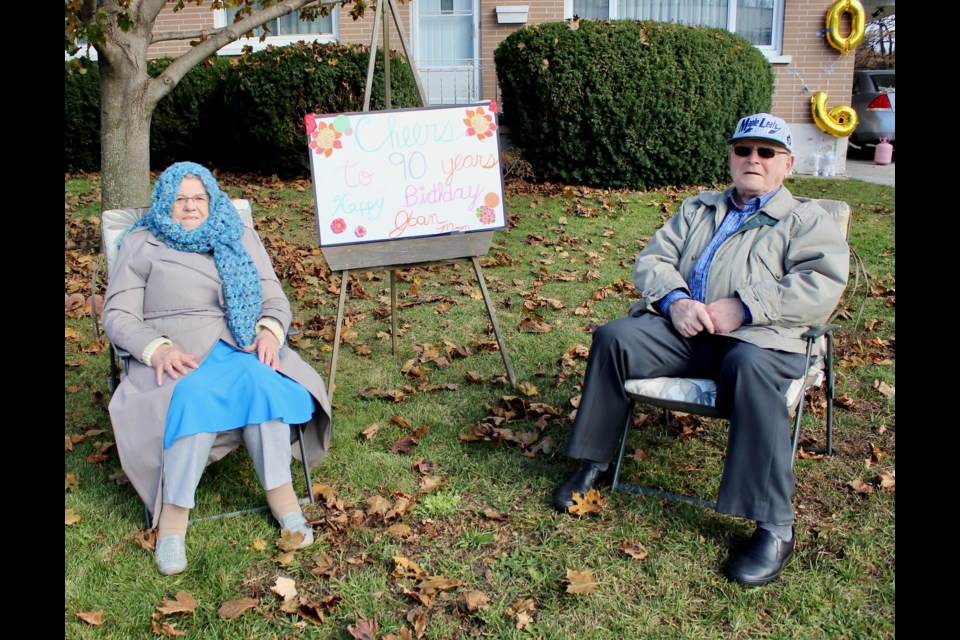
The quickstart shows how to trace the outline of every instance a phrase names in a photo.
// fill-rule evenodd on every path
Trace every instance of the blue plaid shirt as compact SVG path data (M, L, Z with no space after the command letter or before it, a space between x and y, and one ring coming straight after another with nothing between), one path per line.
M728 210L720 226L698 260L689 279L689 291L679 288L672 291L658 301L658 307L664 316L669 317L669 308L678 299L691 298L700 302L705 302L706 289L709 270L717 250L721 245L725 241L737 231L748 218L760 210L779 190L779 188L761 197L750 199L742 209L737 205L733 196L734 190L731 190L727 197ZM752 316L747 306L743 303L744 315L744 324L749 324L752 320Z

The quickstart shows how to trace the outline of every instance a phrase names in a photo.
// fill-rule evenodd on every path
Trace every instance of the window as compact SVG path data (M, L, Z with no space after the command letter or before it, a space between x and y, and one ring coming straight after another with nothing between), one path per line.
M782 39L783 7L785 0L566 0L570 17L576 15L584 19L621 19L652 20L727 29L744 37L771 58L779 55Z
M329 15L310 22L300 20L298 10L267 23L269 31L266 39L261 42L260 37L265 32L263 28L255 29L253 38L242 38L219 49L220 55L240 55L244 46L249 45L255 50L262 50L268 45L284 45L299 41L313 42L311 41L328 42L337 40L337 23L338 7L331 10ZM225 8L216 11L214 17L216 27L222 27L233 23L237 9Z

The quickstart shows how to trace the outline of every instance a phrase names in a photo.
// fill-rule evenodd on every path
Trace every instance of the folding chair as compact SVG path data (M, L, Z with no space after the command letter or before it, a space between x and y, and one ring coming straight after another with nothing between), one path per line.
M104 210L101 217L102 246L106 261L108 278L112 274L118 253L118 242L124 232L148 211L149 207ZM131 354L110 343L109 347L110 367L108 386L112 394L127 375ZM310 503L315 502L315 498L304 436L305 424L298 424L299 443ZM232 199L244 225L254 230L251 205L247 199ZM190 521L228 517L247 513L266 510L267 506L195 518ZM92 305L94 331L99 337L99 329L95 305ZM144 503L144 510L148 529L151 523L151 514L148 506Z
M663 409L664 423L669 424L671 410L715 418L722 417L716 407L716 383L710 379L660 377L656 378L627 380L624 390L632 405L622 435L612 483L611 491L622 490L644 495L653 495L669 499L689 502L716 509L716 502L620 482L620 478L627 441L633 422L633 416L636 403L642 403ZM803 399L808 389L819 386L826 379L826 447L822 449L804 448L810 453L832 455L833 421L833 401L835 390L835 375L833 369L833 331L841 327L836 324L810 326L802 336L806 341L806 376L792 382L783 399L794 415L792 429L793 460L796 461L803 407ZM821 199L815 201L830 214L846 238L848 233L850 218L850 206L842 201ZM814 346L819 342L821 347L819 356L813 356ZM808 202L810 198L796 198Z

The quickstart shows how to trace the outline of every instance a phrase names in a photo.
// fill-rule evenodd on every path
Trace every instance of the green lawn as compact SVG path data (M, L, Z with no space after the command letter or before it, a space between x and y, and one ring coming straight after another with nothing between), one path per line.
M585 367L590 327L622 315L632 298L630 276L634 254L693 188L639 193L522 185L508 189L509 229L496 233L491 251L481 261L521 391L503 384L504 369L469 262L398 272L399 354L391 355L388 272L354 273L336 379L333 446L326 460L312 471L328 498L306 509L317 524L318 544L284 558L277 546L280 531L266 513L199 521L188 530L189 570L171 578L158 575L152 555L135 542L143 525L142 506L129 484L124 484L106 410L108 358L93 332L88 304L65 312L65 633L69 638L135 638L185 632L189 638L351 638L376 618L376 637L473 638L892 638L895 634L895 314L894 188L849 180L795 179L787 185L797 195L847 200L853 209L850 239L870 278L845 296L840 309L835 455L828 459L800 459L796 467L797 553L779 582L751 591L727 582L720 571L731 549L750 535L752 524L695 506L603 490L606 505L598 515L580 518L557 514L548 506L551 492L573 467L562 453ZM298 351L327 377L340 274L331 276L316 246L309 182L220 175L232 196L253 199L256 223L286 284L299 319ZM681 432L662 427L652 414L644 430L633 431L629 446L645 454L626 463L626 479L712 498L718 485L724 447L721 422ZM65 176L65 291L88 299L99 252L98 175ZM198 517L260 505L264 499L252 465L241 451L209 467L198 491ZM806 432L822 439L822 394L812 395L807 408ZM588 571L597 587L588 594L568 593L568 571ZM159 609L182 589L197 602L192 612L160 614ZM218 614L221 604L250 597L256 604L231 621ZM272 590L280 577L293 580L298 594L286 602ZM408 454L393 445L411 434L417 441ZM102 612L98 626L77 616ZM635 559L622 549L646 549Z

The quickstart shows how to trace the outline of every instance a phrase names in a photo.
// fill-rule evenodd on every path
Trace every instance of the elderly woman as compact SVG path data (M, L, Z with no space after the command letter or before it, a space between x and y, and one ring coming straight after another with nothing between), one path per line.
M154 189L151 209L121 240L116 267L110 279L103 314L104 328L112 343L137 357L110 402L109 409L123 470L153 515L153 526L158 528L155 558L161 575L179 573L187 567L185 539L189 510L194 507L194 493L206 464L226 454L244 440L266 493L268 505L282 529L303 534L302 547L313 543L313 532L302 513L290 479L291 443L299 434L289 425L306 423L305 436L310 466L320 463L329 445L331 409L322 378L283 343L291 320L290 306L257 233L244 227L234 206L206 167L183 161L163 171Z

